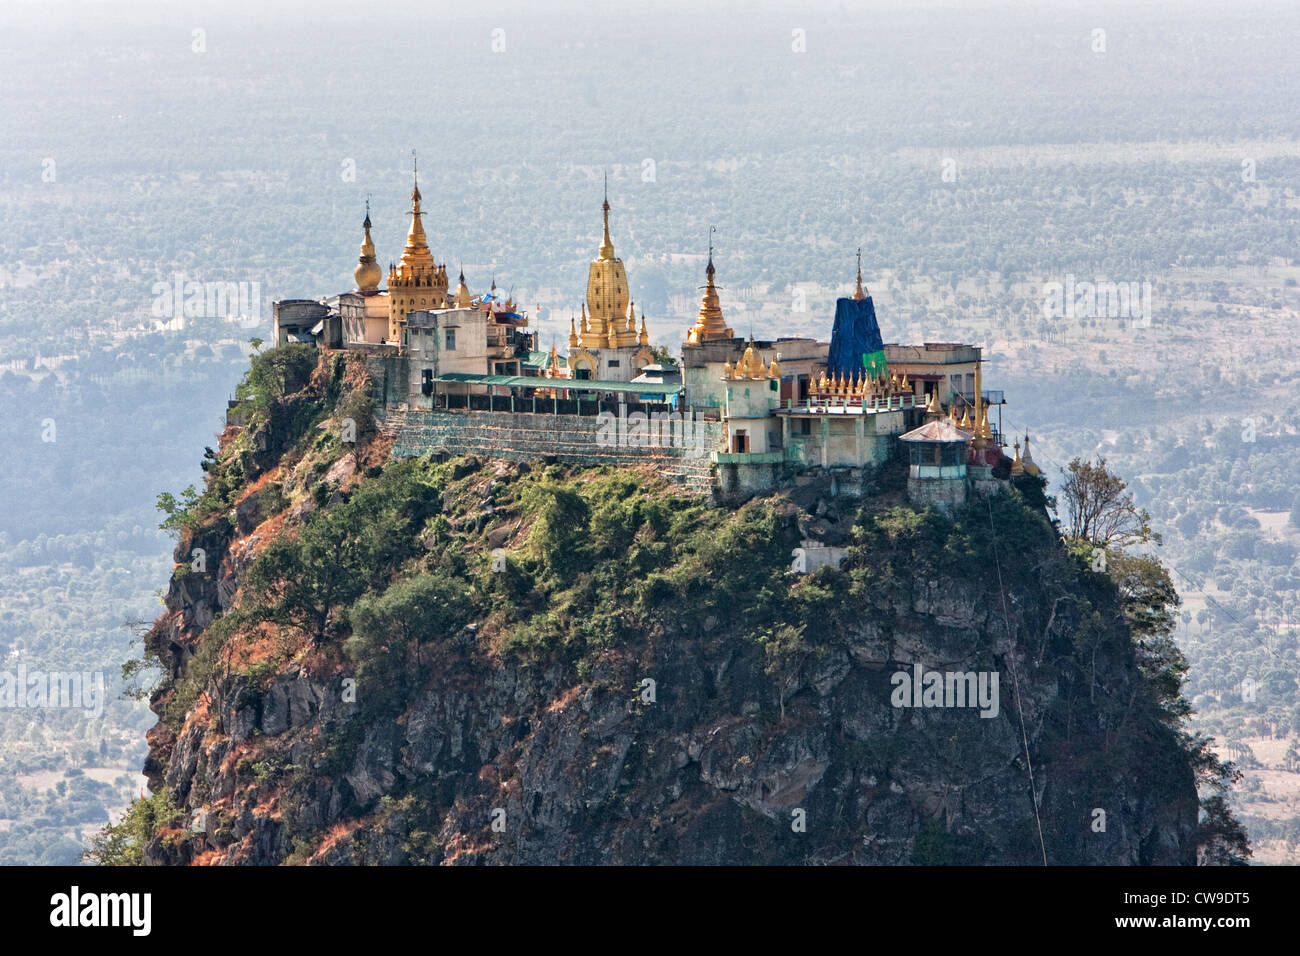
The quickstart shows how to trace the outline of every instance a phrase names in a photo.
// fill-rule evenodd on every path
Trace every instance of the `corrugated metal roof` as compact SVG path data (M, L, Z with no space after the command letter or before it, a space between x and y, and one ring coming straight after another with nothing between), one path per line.
M969 442L973 435L958 428L945 419L940 419L927 423L900 436L900 440L907 441L950 442Z
M545 367L549 365L550 359L550 355L549 351L529 351L527 358L523 359L523 364L534 367ZM567 367L567 358L563 355L557 354L558 361L560 367Z

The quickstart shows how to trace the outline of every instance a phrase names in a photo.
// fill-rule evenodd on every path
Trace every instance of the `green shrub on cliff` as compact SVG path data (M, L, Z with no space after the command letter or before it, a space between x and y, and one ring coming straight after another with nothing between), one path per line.
M415 533L440 506L438 491L424 463L416 458L393 464L376 480L365 482L346 500L334 507L320 509L310 515L296 536L279 536L262 550L245 577L245 604L258 618L295 629L319 642L323 637L332 612L356 600L367 591L385 584L403 563L420 547Z
M87 861L106 866L139 866L144 864L144 849L160 829L172 826L181 818L182 812L174 806L171 792L164 788L151 795L138 797L131 803L118 823L109 825L92 838L89 849L84 852Z

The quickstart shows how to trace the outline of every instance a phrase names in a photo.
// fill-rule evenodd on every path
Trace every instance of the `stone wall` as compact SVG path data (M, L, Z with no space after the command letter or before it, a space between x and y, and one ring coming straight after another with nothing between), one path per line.
M753 496L769 493L786 484L784 463L756 463L750 464L726 462L721 462L716 466L719 494L722 500L729 503L739 503Z
M967 482L965 478L924 478L908 477L907 494L910 502L920 508L932 506L949 513L964 505L967 499Z
M652 464L659 473L696 493L713 494L714 480L712 463L700 447L625 447L598 441L600 419L591 416L465 411L394 410L390 407L384 414L384 426L395 434L393 457L409 457L433 451L531 461L552 457L557 461L582 465ZM696 422L695 427L705 429L703 449L714 447L723 439L721 422Z
M410 383L409 385L410 363L406 357L395 354L371 354L365 356L366 365L372 381L372 395L377 409L393 409L405 405L409 399Z

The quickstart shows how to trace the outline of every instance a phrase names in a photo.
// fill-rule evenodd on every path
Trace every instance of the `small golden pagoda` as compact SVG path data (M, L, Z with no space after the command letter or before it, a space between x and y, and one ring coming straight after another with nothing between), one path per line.
M715 285L715 269L710 248L706 272L706 285L702 298L697 320L687 334L687 344L699 344L713 340L735 338L734 330L726 325L720 305L720 301Z
M357 291L363 294L370 294L378 291L378 286L383 277L382 270L377 261L375 248L371 235L371 222L369 212L369 199L366 203L366 213L363 223L364 234L357 266L353 272Z

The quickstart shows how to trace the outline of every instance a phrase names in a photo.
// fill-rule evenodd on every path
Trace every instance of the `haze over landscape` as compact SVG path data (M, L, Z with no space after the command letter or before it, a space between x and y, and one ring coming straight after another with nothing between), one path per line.
M677 354L698 305L712 226L723 311L739 334L829 337L836 297L852 291L858 250L886 342L970 342L985 347L985 387L1005 390L1004 432L1031 435L1052 495L1069 460L1103 456L1148 511L1182 601L1175 638L1188 659L1192 725L1244 772L1231 799L1261 864L1300 860L1300 390L1300 267L1296 261L1300 184L1300 9L1284 3L993 3L753 5L744 13L686 3L619 5L616 17L581 3L393 6L50 2L0 4L0 403L0 653L13 668L104 672L105 714L0 708L0 863L75 863L93 834L140 792L151 713L119 676L172 573L172 539L158 527L157 495L195 485L256 339L273 340L270 302L349 290L368 199L380 263L398 259L406 230L414 149L432 251L478 293L494 282L532 313L542 349L565 343L599 236L606 175L613 237L653 342ZM239 284L247 308L176 320L167 293L177 280ZM1123 314L1052 309L1053 289L1120 282L1136 292Z

